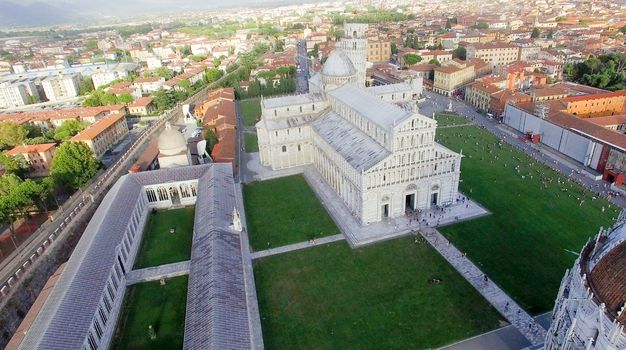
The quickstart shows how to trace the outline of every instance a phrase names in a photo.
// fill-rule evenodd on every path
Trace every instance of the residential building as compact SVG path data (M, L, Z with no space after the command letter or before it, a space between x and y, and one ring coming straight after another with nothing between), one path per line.
M32 103L32 96L39 97L39 95L33 82L29 80L23 79L24 80L0 83L0 108L7 108L23 106Z
M11 156L15 156L19 155L23 156L30 166L29 171L29 176L35 177L46 176L50 175L50 171L52 163L52 160L56 151L56 143L45 143L47 144L25 145L19 145L6 152L6 155Z
M434 70L433 91L448 96L458 93L462 87L472 81L479 76L486 74L489 70L489 66L483 61L479 59L466 60L466 61L455 59L440 67L436 67Z
M81 78L81 74L68 74L64 75L50 76L42 80L41 83L43 89L46 96L49 101L55 101L74 97L78 96L80 92Z
M389 60L391 56L391 45L390 41L381 40L375 39L377 40L372 40L368 39L367 61L373 63L385 61Z
M146 116L152 113L156 109L153 103L153 97L149 96L147 97L142 97L138 99L128 106L129 114L134 115Z
M477 81L467 86L465 90L465 101L477 109L483 111L488 112L490 111L491 95L495 93L504 90L495 85L486 83L479 81Z
M77 142L85 142L92 150L96 158L100 159L103 155L129 133L125 114L112 114L101 119L88 127L70 139L70 141Z
M490 42L492 43L480 44L470 44L466 46L466 53L467 59L479 58L490 64L492 67L509 64L519 59L519 47L507 43L499 42Z
M119 65L112 69L99 70L91 75L92 80L95 88L108 84L116 80L125 79L129 76L130 70L125 66Z

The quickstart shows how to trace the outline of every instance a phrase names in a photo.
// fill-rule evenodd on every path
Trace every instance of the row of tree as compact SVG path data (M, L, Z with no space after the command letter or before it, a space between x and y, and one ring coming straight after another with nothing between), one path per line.
M33 124L25 124L19 125L13 122L4 122L0 123L0 150L7 150L22 144L39 144L64 141L75 135L88 126L88 123L82 122L75 120L69 120L64 122L58 128L45 129Z

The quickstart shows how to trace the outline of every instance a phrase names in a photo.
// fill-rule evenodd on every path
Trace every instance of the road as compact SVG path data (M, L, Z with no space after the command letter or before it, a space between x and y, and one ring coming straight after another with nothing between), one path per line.
M440 112L448 108L450 101L452 101L452 109L457 113L465 117L479 126L489 131L499 138L521 151L559 172L571 180L576 182L602 197L606 198L616 205L626 209L626 197L612 195L609 199L610 184L602 180L596 180L589 175L590 169L588 170L576 162L564 156L557 153L546 146L522 141L517 138L520 134L500 123L478 112L471 106L462 101L425 91L426 101L419 104L420 113L430 117L434 113Z
M296 94L302 94L309 92L308 80L309 74L308 60L305 40L299 40L297 46L296 67L297 71L296 84Z

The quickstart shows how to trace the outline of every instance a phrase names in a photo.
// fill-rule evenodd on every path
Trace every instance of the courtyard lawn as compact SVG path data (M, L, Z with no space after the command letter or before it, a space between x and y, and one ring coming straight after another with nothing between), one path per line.
M166 280L166 285L161 286L159 281L148 282L130 286L126 293L110 349L121 350L164 349L181 349L183 345L187 294L188 276L181 276ZM151 341L148 330L151 324L156 334L156 339Z
M268 249L268 241L271 247L276 247L306 241L312 238L316 238L341 233L301 174L297 175L273 180L252 183L244 185L244 200L249 232L250 246L256 251Z
M257 136L256 134L248 133L244 133L244 140L245 150L247 153L258 152L258 143Z
M190 259L195 209L194 207L187 207L183 208L163 211L158 211L150 215L147 222L142 244L136 258L134 269L138 269L148 267L183 261ZM171 228L175 228L175 233L170 233Z
M523 307L532 314L542 313L551 309L565 270L571 267L578 253L588 238L596 234L601 226L607 227L617 215L616 207L601 199L593 200L593 194L547 167L541 164L505 143L498 145L498 139L486 130L476 127L460 127L438 129L437 136L439 142L457 152L461 151L465 155L461 164L461 190L494 214L440 229L459 249L467 253L472 260Z
M259 98L254 98L250 99L242 100L240 102L241 112L243 116L243 122L242 120L244 126L254 126L261 114L261 107Z
M436 120L439 126L445 126L462 125L466 124L471 123L468 119L455 113L447 112L441 112L436 115Z
M352 250L346 242L338 242L269 257L254 261L254 269L265 347L269 349L414 349L435 348L499 327L501 317L437 252L426 243L415 244L411 236ZM442 280L440 284L431 283L432 278Z

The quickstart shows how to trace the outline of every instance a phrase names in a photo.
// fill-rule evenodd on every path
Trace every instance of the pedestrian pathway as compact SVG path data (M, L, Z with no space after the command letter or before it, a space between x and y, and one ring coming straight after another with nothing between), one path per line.
M543 343L546 335L546 330L540 325L500 288L494 283L460 251L453 245L440 233L434 228L427 227L420 230L421 235L485 298L489 302L535 347Z
M139 283L144 282L159 280L163 278L170 278L189 274L190 266L190 260L186 261L139 269L130 271L126 276L126 285L128 286Z
M338 234L336 235L324 237L306 242L302 242L279 247L269 249L252 253L251 255L252 259L256 259L270 256L289 252L308 248L321 245L339 241L345 239L344 234Z

